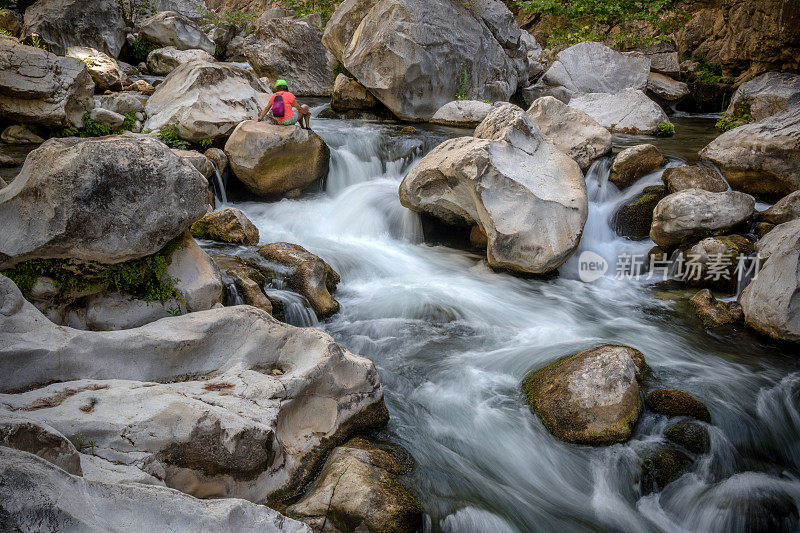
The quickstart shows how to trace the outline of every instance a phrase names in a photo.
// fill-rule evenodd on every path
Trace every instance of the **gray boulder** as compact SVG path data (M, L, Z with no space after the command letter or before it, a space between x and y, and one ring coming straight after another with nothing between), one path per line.
M377 99L362 85L358 81L340 73L335 80L333 90L331 97L331 108L338 111L359 110L363 110L374 109L378 104Z
M11 448L32 454L41 458L69 473L78 476L82 475L80 454L73 444L62 434L47 424L37 422L25 416L21 413L0 409L0 447Z
M481 1L481 9L471 9L463 3L444 0L421 2L414 0L346 0L338 6L326 27L322 43L362 84L402 120L429 120L440 107L456 98L457 94L470 99L506 102L528 78L527 46L521 41L521 32L510 11L498 0ZM371 29L360 32L359 27Z
M776 114L792 106L800 103L800 75L786 72L767 72L741 85L734 95L725 114L729 117L733 116L739 106L747 103L753 121L759 121Z
M156 130L170 124L176 124L180 137L193 142L229 136L240 122L255 118L268 103L271 92L252 72L234 65L219 63L190 62L182 65L171 72L148 100L145 108L148 118L143 127Z
M686 189L667 196L658 203L653 213L653 221L650 234L653 241L662 249L668 251L674 249L686 240L696 239L714 234L718 235L727 233L750 219L754 212L755 201L752 196L736 191L730 191L715 193L699 189Z
M119 92L107 95L99 95L95 97L95 103L101 107L122 115L129 113L144 113L144 105L141 99L130 92Z
M212 62L216 61L212 55L203 50L197 49L185 50L181 50L173 46L164 47L152 51L148 54L147 61L148 68L151 73L157 75L167 75L180 65L194 61Z
M758 218L762 221L778 225L800 218L800 191L796 191L784 197L769 208L763 212L759 213Z
M430 120L431 123L458 127L474 128L485 119L488 114L492 111L493 107L490 103L472 100L456 100L448 103L439 108Z
M683 82L677 81L670 77L662 74L651 72L649 75L646 88L648 95L652 97L663 106L670 106L679 102L684 98L689 95L689 88L687 84Z
M77 58L84 62L86 68L95 84L95 87L98 92L103 92L107 90L122 90L123 75L116 60L104 53L90 47L78 46L72 46L67 49L66 55Z
M640 89L625 89L615 94L603 93L590 93L574 96L569 102L569 106L582 111L586 113L602 126L609 129L613 133L646 134L655 133L660 123L668 121L668 117L660 106L647 97Z
M24 260L39 258L64 258L105 263L116 263L152 254L183 232L205 213L207 202L207 182L199 173L156 140L120 136L92 139L67 138L50 140L29 154L20 173L10 186L0 190L0 225L7 230L0 235L0 268L6 268Z
M621 188L627 187L643 176L659 168L667 163L666 159L658 149L658 148L651 144L643 144L630 147L623 150L614 158L609 175L609 181Z
M0 139L3 143L10 144L40 144L44 142L44 139L36 134L27 127L22 125L11 125L4 129L0 135Z
M138 530L177 533L185 531L263 531L267 533L312 533L306 525L288 518L265 506L238 499L201 500L168 488L134 483L105 483L74 476L40 458L28 453L0 447L0 479L5 480L0 486L0 497L4 503L4 525L19 531L54 531L98 533L112 531Z
M124 123L125 117L118 113L99 107L95 107L90 113L90 119L98 123L109 127L113 131L117 130Z
M800 103L760 121L738 127L722 134L700 151L700 157L712 161L717 165L732 188L767 198L778 198L800 189Z
M550 142L575 160L584 172L588 169L596 159L611 152L612 148L612 140L611 133L605 128L601 126L587 114L581 111L570 107L552 96L545 96L533 102L527 111L528 116Z
M681 165L676 167L672 167L665 169L662 175L662 180L667 187L670 193L677 192L681 190L695 188L706 190L712 192L723 192L729 189L727 182L722 177L714 168L706 166L694 165Z
M83 114L93 108L94 83L81 60L67 57L62 58L39 48L23 45L12 38L0 35L0 95L0 115L7 119L28 123L56 126L80 125Z
M487 236L487 259L490 267L524 273L542 274L553 271L569 258L579 243L588 212L588 203L582 174L576 162L548 142L526 114L518 107L508 104L494 110L477 128L473 137L462 137L446 141L430 152L406 176L400 186L400 202L409 209L430 214L449 224L469 226L478 225Z
M319 27L307 20L288 18L277 18L259 22L254 33L245 38L243 45L244 54L258 76L275 80L282 78L287 80L291 93L302 96L330 96L333 89L333 62L322 43L322 32Z
M650 69L651 73L657 73L674 78L680 77L681 74L679 56L678 52L674 51L659 51L647 54L647 55L651 62L651 66Z
M173 46L180 50L200 49L211 55L215 54L215 45L194 21L175 11L163 11L152 16L143 21L140 28L139 37L164 46Z
M793 238L800 230L800 223L796 220L793 220L777 225L774 229L761 238L756 244L756 249L760 257L764 260L769 259L773 252L778 251L784 242Z
M64 55L71 46L91 47L113 58L117 58L125 41L126 30L120 7L116 0L39 0L25 10L23 35L39 34L42 41L47 44L50 51L58 55Z
M253 120L246 120L238 125L226 143L225 150L231 169L236 177L253 193L259 195L297 194L304 188L327 175L330 155L329 149L323 140L314 132L291 126L281 126Z
M642 411L639 381L648 369L643 354L637 350L626 346L604 345L569 356L530 374L523 381L523 389L531 406L541 418L546 428L558 438L570 442L589 444L611 444L628 440Z

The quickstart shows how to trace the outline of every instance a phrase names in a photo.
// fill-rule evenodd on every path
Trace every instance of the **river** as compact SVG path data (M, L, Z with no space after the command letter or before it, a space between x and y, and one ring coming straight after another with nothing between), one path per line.
M587 284L576 279L575 255L554 279L536 280L491 272L482 256L465 248L425 243L421 218L399 205L398 186L406 172L443 139L469 131L420 126L418 134L401 134L401 125L314 118L312 125L332 149L331 171L323 190L272 203L245 201L234 193L231 201L259 227L262 243L284 241L300 244L328 261L343 278L336 293L342 312L316 325L354 352L371 359L379 370L392 420L378 436L403 444L418 463L405 481L426 511L427 530L448 532L563 531L763 531L797 527L797 506L800 502L800 363L796 350L758 338L741 326L706 332L689 311L686 299L693 291L673 290L648 280L615 279L613 266L604 278ZM702 400L712 412L711 452L695 460L688 473L658 493L644 494L640 487L640 455L663 444L668 419L645 411L628 443L605 447L571 445L555 439L526 405L519 386L525 374L560 357L604 343L627 344L642 351L653 371L644 388L679 388ZM579 252L590 249L612 261L621 252L644 253L652 242L635 243L615 236L608 224L616 206L650 184L660 183L660 171L644 178L622 193L607 181L608 159L586 172L591 209ZM645 141L659 144L673 165L696 158L696 151L715 136L712 117L678 117L675 139L655 140L650 137L615 136L615 149Z

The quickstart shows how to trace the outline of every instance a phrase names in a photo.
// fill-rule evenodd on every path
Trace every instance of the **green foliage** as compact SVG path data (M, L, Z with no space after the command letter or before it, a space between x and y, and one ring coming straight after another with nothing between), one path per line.
M91 119L88 112L82 116L83 130L80 134L81 137L96 137L110 135L111 133L111 129L108 125L101 124Z
M66 259L35 259L19 263L13 268L2 273L16 283L24 294L29 294L38 277L45 276L53 279L61 298L66 299L72 294L84 292L98 292L113 291L129 294L149 302L158 301L162 304L171 299L183 301L184 297L175 285L177 280L166 275L170 256L179 246L179 239L169 243L157 253L137 259L117 264L97 264L80 266Z
M646 45L664 41L674 32L682 27L689 16L676 5L677 0L514 0L521 10L540 15L554 15L558 21L547 44L550 47L561 44L571 45L583 41L606 41L610 37L609 32L612 28L618 30L613 37L614 44ZM643 24L651 28L653 32L641 30Z
M208 10L201 3L200 8L202 12L200 16L200 21L201 25L205 31L209 30L211 26L233 26L242 30L247 36L254 31L254 24L258 17L256 13L246 10L219 10L214 9Z
M468 99L469 92L471 87L471 77L468 69L465 63L462 67L461 72L459 78L459 82L457 91L455 95L455 100L464 100Z
M120 8L123 18L129 26L134 26L134 20L148 17L157 13L156 7L152 5L150 0L117 0L117 3Z
M284 0L283 3L286 8L295 12L300 17L305 17L318 12L322 17L324 23L328 21L341 0Z
M739 90L739 98L735 105L731 115L723 115L714 126L721 132L725 132L742 125L753 121L751 110L751 106L743 89Z
M675 131L674 124L668 121L658 123L657 129L655 135L659 137L669 137L673 136Z
M161 47L162 46L142 38L137 38L132 43L132 53L137 62L145 62L150 52Z
M47 50L47 46L41 38L38 33L33 33L29 36L30 44L31 46Z
M717 83L732 84L735 80L730 77L724 77L722 74L722 69L720 63L707 63L700 60L699 65L695 71L695 80L699 82L708 83Z
M120 131L132 131L137 121L137 116L133 113L129 112L124 115L125 119L120 127Z
M333 67L333 77L334 81L339 74L343 74L349 78L356 79L343 64L338 60Z
M225 49L221 46L216 44L215 48L214 57L219 60L223 60L225 57Z
M6 36L13 37L12 33L9 31L4 29L0 29L0 35L4 35Z
M190 145L190 143L180 138L178 131L177 124L170 124L160 128L158 136L159 140L171 148L186 150Z
M212 146L213 142L214 141L210 138L204 138L206 139L202 139L199 143L202 148L208 148Z

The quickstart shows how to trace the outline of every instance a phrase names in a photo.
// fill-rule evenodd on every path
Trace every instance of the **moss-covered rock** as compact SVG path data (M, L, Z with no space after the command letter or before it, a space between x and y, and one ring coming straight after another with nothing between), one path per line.
M738 279L737 268L741 257L750 255L755 253L755 244L743 235L723 235L703 239L696 243L682 249L683 255L686 262L683 271L683 282L687 285L695 287L707 287L718 291L734 292L737 287Z
M642 463L642 489L645 494L663 489L666 485L680 477L686 470L691 463L691 459L683 453L675 449L669 448L659 450L644 457Z
M680 422L671 426L666 430L665 435L668 440L680 446L697 455L703 454L708 452L710 448L710 438L708 430L702 425L696 422L686 421L688 422Z
M240 210L233 208L226 208L208 213L191 226L191 232L194 237L244 245L257 245L259 240L259 232L257 228Z
M627 187L638 179L660 167L666 164L666 160L657 147L651 144L643 144L627 148L619 153L615 158L612 164L609 175L609 181L621 188Z
M684 416L692 417L710 423L711 421L711 416L706 406L701 402L689 394L679 390L672 389L670 390L655 390L649 393L647 398L647 402L651 410L656 413L665 415L669 417Z
M654 185L646 187L637 197L619 207L612 218L612 227L618 235L634 240L640 240L648 238L652 222L653 210L660 200L668 194L665 186Z
M703 322L705 326L711 328L741 321L743 317L742 307L736 302L721 302L716 299L708 289L703 289L693 296L690 301L696 313Z

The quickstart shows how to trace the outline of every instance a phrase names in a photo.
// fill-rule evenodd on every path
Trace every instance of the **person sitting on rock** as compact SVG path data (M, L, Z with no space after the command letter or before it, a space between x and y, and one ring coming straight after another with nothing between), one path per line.
M296 97L288 89L288 83L282 79L278 79L275 84L275 92L270 98L269 103L260 114L258 118L261 122L271 109L276 124L281 125L293 125L299 123L301 128L310 130L310 112L309 108L306 104L301 105L296 102Z

